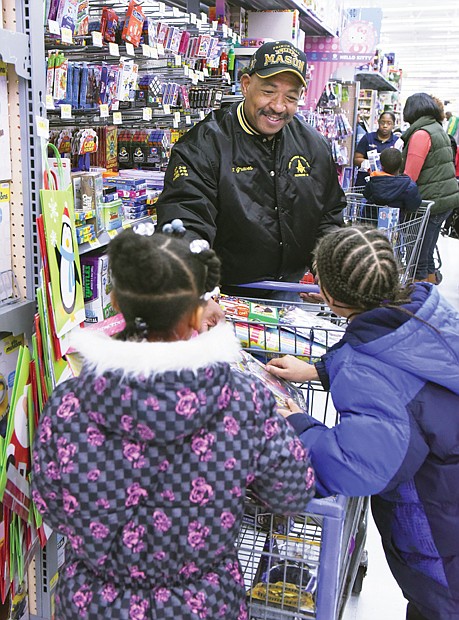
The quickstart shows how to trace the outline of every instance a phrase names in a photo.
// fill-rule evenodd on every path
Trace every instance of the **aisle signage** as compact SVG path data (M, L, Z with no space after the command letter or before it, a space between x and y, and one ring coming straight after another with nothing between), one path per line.
M91 33L92 37L92 42L94 46L99 47L103 47L102 33L97 31L94 31Z
M53 20L48 20L48 25L49 31L52 35L53 34L60 36L61 32L60 31L60 27L57 21Z
M148 107L144 107L143 110L143 120L146 121L151 121L152 119L152 108Z
M72 37L72 30L68 28L61 28L61 39L63 43L66 43L71 44L73 40Z
M37 133L38 136L47 139L49 139L49 120L46 118L36 115L35 117Z
M72 117L72 106L69 104L60 104L61 116L62 119L71 119Z
M119 47L120 46L116 43L114 43L110 42L108 48L109 46L109 53L111 56L118 57L120 56Z

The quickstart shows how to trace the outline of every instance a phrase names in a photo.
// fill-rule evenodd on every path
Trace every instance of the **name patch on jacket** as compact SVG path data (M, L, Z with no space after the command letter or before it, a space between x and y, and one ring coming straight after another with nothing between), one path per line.
M255 168L252 166L236 166L238 167L233 166L232 168L232 172L238 174L242 172L252 171Z
M177 166L176 166L173 172L173 181L176 181L178 178L186 176L186 177L189 176L187 167L184 165L179 165Z
M300 155L296 155L290 159L288 166L289 171L296 177L305 177L310 175L311 167L308 161L305 157Z

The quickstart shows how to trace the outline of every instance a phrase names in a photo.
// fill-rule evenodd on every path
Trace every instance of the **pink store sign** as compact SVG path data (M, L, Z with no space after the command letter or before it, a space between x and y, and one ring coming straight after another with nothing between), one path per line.
M370 63L373 59L379 42L382 13L382 9L352 9L346 26L342 31L340 37L333 37L329 36L323 37L306 37L305 50L311 75L311 80L305 98L305 107L314 110L329 78L340 66L349 65L357 67L361 65Z

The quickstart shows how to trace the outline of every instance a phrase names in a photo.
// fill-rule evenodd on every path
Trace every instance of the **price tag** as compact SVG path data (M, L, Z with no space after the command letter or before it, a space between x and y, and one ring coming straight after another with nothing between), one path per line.
M49 94L47 95L46 96L46 109L49 110L53 110L55 109L53 96Z
M120 46L116 43L114 43L110 42L108 48L109 46L109 53L111 56L118 57L120 56L119 47Z
M226 24L222 24L222 30L223 38L227 38L228 34L228 26Z
M190 21L192 24L196 24L197 18L196 14L192 12L188 15L190 16Z
M184 73L185 76L189 76L190 74L190 69L188 65L184 65L183 67Z
M98 238L94 238L96 239L90 239L88 242L89 246L94 249L101 247L101 243Z
M61 114L61 118L64 119L68 119L72 118L72 108L70 104L61 104L60 106Z
M144 121L148 121L152 120L152 108L148 107L144 107L143 110L143 119Z
M111 240L112 239L117 236L118 232L118 229L111 229L113 230L108 230L106 231Z
M135 56L135 51L134 47L132 43L126 42L126 53L131 56Z
M196 26L198 30L200 30L202 26L202 21L199 19L197 19L196 22Z
M230 85L231 82L231 77L229 73L227 72L224 73L224 77Z
M236 43L237 39L237 34L233 33L232 35L232 39L233 43Z
M238 34L237 37L237 41L240 45L242 40L242 39L240 34Z
M188 126L190 126L192 123L191 115L187 114L185 117L185 124Z
M181 120L181 116L179 111L175 112L174 113L174 120L177 124L177 127Z
M99 109L100 107L100 117L103 118L108 118L109 116L109 108L108 104L100 104Z
M201 19L202 23L206 24L208 20L208 17L206 13L205 12L201 12Z
M115 111L119 109L119 102L118 100L114 100L112 103L111 107L112 111Z
M181 67L181 55L179 54L175 55L174 54L174 59L175 67Z
M173 7L173 16L175 17L179 17L181 16L181 12L177 7Z
M142 54L146 57L151 57L151 49L149 45L147 44L142 44Z
M53 20L48 20L48 24L49 32L52 34L59 35L61 34L60 29L60 27L57 21Z
M199 80L198 74L195 72L191 72L190 70L190 74L191 80L193 85L197 85Z
M163 2L159 2L159 11L160 13L164 13L165 11L165 3Z
M102 32L94 31L91 33L92 38L92 42L94 46L101 47L103 46Z
M174 116L172 124L174 129L178 129L179 125L179 124L176 119L174 114Z
M66 43L71 44L73 40L72 35L72 31L68 28L62 28L61 31L61 39L63 43Z
M228 28L227 33L229 37L232 37L233 35L233 30L232 28Z
M200 110L199 113L200 120L204 120L205 116L205 114L204 110Z
M203 71L199 71L197 72L198 78L199 81L204 81L204 73Z
M203 72L204 77L209 77L209 71L207 67L204 67Z
M37 131L37 135L40 137L44 138L49 139L49 120L43 117L36 115L35 118Z
M216 20L214 21L212 21L212 28L213 30L217 30L218 28L218 21Z
M164 55L164 45L162 43L158 43L157 46L157 51L160 56Z
M151 57L153 59L159 59L158 50L156 46L152 46L150 47Z
M113 122L115 125L118 124L122 124L122 113L118 111L114 112L113 113Z
M165 115L170 115L171 113L170 105L168 104L163 104L163 111Z

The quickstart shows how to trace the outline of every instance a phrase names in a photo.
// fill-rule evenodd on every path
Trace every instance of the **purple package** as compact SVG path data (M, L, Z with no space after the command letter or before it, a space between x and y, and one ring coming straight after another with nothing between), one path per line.
M102 65L100 80L99 93L99 104L103 104L107 103L107 89L108 73L108 69L107 65Z
M51 0L48 13L48 20L52 20L55 21L56 19L59 6L59 0Z

